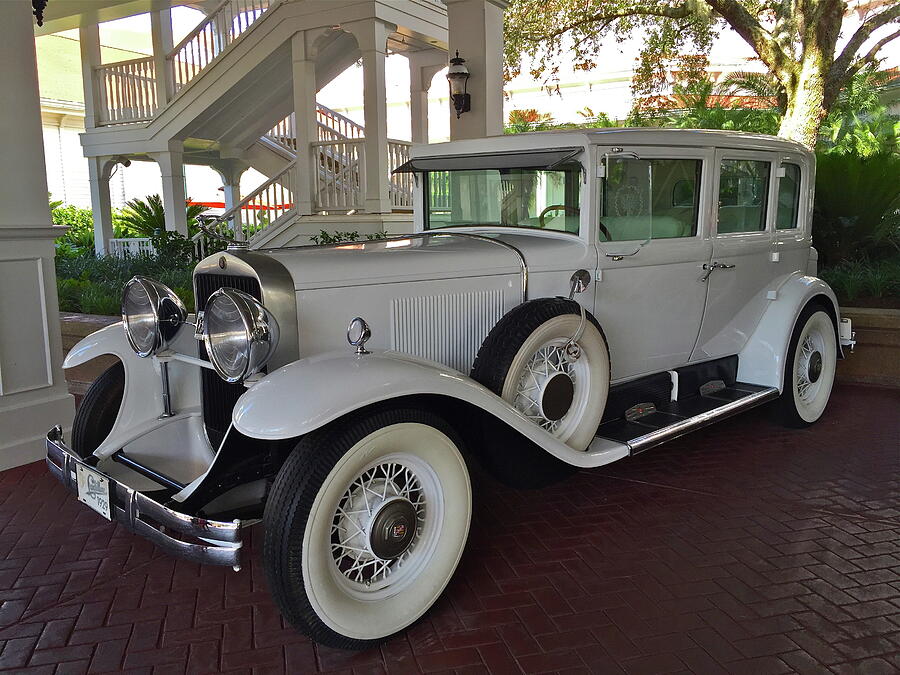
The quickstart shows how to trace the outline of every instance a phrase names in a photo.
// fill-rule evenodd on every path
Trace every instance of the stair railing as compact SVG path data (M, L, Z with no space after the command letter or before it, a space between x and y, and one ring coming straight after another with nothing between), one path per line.
M270 0L224 0L166 56L167 64L171 72L174 94L189 83L255 22L270 6Z
M321 142L334 142L364 138L364 127L335 111L317 103L317 140ZM296 127L296 114L292 113L280 121L269 131L263 137L278 145L285 150L296 155L297 150Z
M246 241L252 245L255 239L275 223L286 216L297 212L294 195L297 183L296 168L296 159L278 173L246 196L233 207L214 219L207 218L200 233L192 238L198 258L206 255L206 244L210 238L231 241Z

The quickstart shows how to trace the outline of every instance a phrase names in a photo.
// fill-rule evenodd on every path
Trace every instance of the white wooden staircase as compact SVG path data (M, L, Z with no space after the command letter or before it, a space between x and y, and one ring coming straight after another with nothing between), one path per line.
M321 15L334 8L368 3L325 3L320 0L223 0L178 44L151 57L98 66L93 70L96 128L86 130L84 145L87 156L116 155L140 157L171 146L173 139L183 142L186 161L213 164L222 158L240 159L269 178L219 219L214 227L257 246L272 240L273 235L290 226L299 217L294 193L298 185L298 162L309 162L314 183L313 212L351 213L365 208L366 142L364 127L324 106L317 105L317 138L305 148L299 148L295 126L292 41L300 30L311 30L325 20ZM417 29L397 28L393 47L443 48L446 37L446 9L440 0L411 0L398 9L399 3L375 0L371 4L377 12L393 11L392 25L399 26L405 21ZM316 92L360 58L358 40L346 32L319 30L314 71ZM392 210L411 211L411 186L407 175L392 179L387 190ZM407 160L410 143L388 139L386 174ZM440 38L425 43L423 25Z

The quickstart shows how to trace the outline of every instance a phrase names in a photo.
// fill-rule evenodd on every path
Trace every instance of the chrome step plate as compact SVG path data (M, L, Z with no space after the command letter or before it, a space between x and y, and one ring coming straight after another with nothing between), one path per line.
M762 404L777 397L779 393L776 388L740 383L717 389L705 395L692 397L687 399L658 405L654 411L636 418L612 420L601 425L596 436L627 444L633 455L731 416Z

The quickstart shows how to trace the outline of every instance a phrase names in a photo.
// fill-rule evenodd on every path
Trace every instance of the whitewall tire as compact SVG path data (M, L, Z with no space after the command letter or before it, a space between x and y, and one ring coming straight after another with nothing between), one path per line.
M383 408L340 420L304 438L286 461L274 482L265 510L264 562L273 594L284 616L297 628L322 644L347 649L365 649L408 627L427 611L444 589L456 569L467 539L472 507L470 480L455 435L445 421L428 411L405 408Z
M785 363L783 391L779 400L782 420L789 426L798 427L807 426L817 421L822 415L829 400L835 375L837 356L837 342L834 324L829 314L816 304L805 308L799 317L793 333Z
M576 450L585 450L593 439L601 420L609 390L610 372L609 352L605 338L595 319L588 312L583 315L577 302L561 298L544 298L526 302L512 310L493 328L480 349L471 376L501 397L531 421ZM523 439L514 444L510 432L488 420L484 451L486 465L497 478L516 487L540 487L570 472L564 464L533 444Z

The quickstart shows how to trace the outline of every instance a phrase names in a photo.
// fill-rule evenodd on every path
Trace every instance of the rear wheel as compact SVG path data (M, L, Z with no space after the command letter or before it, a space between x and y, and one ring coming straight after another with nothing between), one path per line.
M438 598L455 570L466 543L471 514L471 491L468 473L454 434L445 421L428 411L406 408L385 408L335 422L303 438L277 475L264 511L264 563L271 590L281 611L291 624L321 644L348 649L371 647L418 620Z
M117 418L124 394L125 382L124 368L122 362L118 362L101 374L89 387L75 415L72 434L72 448L79 457L85 458L91 455L108 436Z
M788 426L802 428L815 422L821 417L829 400L835 374L837 357L837 344L834 325L829 314L816 304L804 308L799 317L792 336L785 364L783 391L777 405L781 421Z

